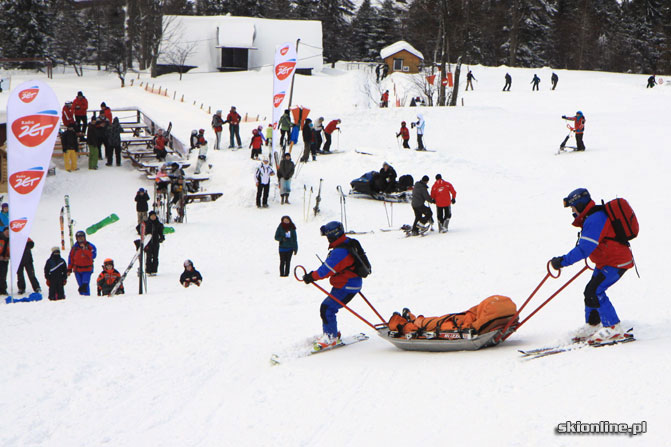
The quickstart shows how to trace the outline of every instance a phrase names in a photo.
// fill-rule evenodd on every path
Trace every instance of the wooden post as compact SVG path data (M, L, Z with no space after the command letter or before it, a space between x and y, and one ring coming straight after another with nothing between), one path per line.
M201 102L200 109L203 110L203 108L204 104L202 103Z
M243 121L246 122L248 121L248 113L245 113L245 116Z
M174 91L173 96L173 100L177 99L176 98L176 91Z
M184 95L182 95L181 100L182 104L184 101Z

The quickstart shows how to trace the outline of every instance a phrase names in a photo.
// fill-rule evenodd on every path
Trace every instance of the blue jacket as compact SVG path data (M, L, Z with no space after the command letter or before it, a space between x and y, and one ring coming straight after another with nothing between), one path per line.
M606 212L600 211L592 214L586 217L582 229L578 243L570 252L565 255L562 261L562 266L569 266L588 257L595 250L599 243L600 236L607 220Z
M353 271L354 259L345 246L344 248L339 246L350 239L343 235L328 246L331 250L327 258L321 266L316 271L312 273L314 279L317 280L330 277L330 282L333 287L344 289L350 292L358 292L362 286L362 278Z
M4 212L0 212L0 219L1 225L0 232L5 230L3 229L8 226L9 222L9 217L8 213Z

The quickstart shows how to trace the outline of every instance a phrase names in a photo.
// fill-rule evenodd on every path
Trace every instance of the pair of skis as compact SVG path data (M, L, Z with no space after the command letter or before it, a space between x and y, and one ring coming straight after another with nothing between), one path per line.
M302 358L321 353L328 352L333 350L369 339L369 338L364 332L350 336L343 337L337 344L329 347L318 349L314 349L314 340L308 348L303 346L278 354L272 354L270 360L271 365L275 366L287 361Z
M65 251L65 220L67 216L67 224L69 232L70 244L70 249L74 244L74 222L71 218L69 195L64 196L65 205L61 207L60 216L61 242L61 250Z
M611 341L597 342L590 343L584 340L580 341L576 341L566 344L527 350L517 350L522 354L522 358L526 360L531 360L544 357L581 349L588 347L601 347L632 342L636 340L633 334L633 328L631 328L624 334L624 338Z
M140 244L130 262L113 288L110 292L109 296L114 296L120 287L137 260L140 259L140 263L138 271L138 274L140 278L139 293L143 294L143 285L146 291L146 278L143 267L144 250L151 240L152 234L145 235L145 224L142 222L141 227Z
M308 193L307 185L304 185L304 190L303 213L304 221L307 222L309 218L310 210L311 199L313 192L313 187L311 186ZM320 211L321 193L323 179L320 179L319 189L315 201L315 205L312 209L314 216L318 215ZM307 196L307 202L305 201Z

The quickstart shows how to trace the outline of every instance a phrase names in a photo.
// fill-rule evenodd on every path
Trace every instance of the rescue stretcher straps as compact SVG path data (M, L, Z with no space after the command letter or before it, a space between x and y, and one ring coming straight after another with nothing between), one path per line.
M323 288L314 282L312 284L332 299L354 315L373 329L377 331L377 328L372 324L353 310L351 309L341 301ZM297 265L294 269L294 275L297 281L303 282L302 277L298 275L298 270L299 268L303 270L303 275L307 274L307 270L301 265Z

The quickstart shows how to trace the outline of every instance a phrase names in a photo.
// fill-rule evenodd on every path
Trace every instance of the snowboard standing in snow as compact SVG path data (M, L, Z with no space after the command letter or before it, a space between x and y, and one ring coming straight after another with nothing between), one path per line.
M65 195L64 198L66 211L67 213L67 222L69 231L70 243L70 247L71 249L74 245L74 230L73 232L74 223L71 218L71 211L70 206L69 195Z
M318 213L319 215L320 210L321 194L323 179L320 178L320 182L318 190L318 193L315 200L315 207L313 208L314 214L316 217Z

